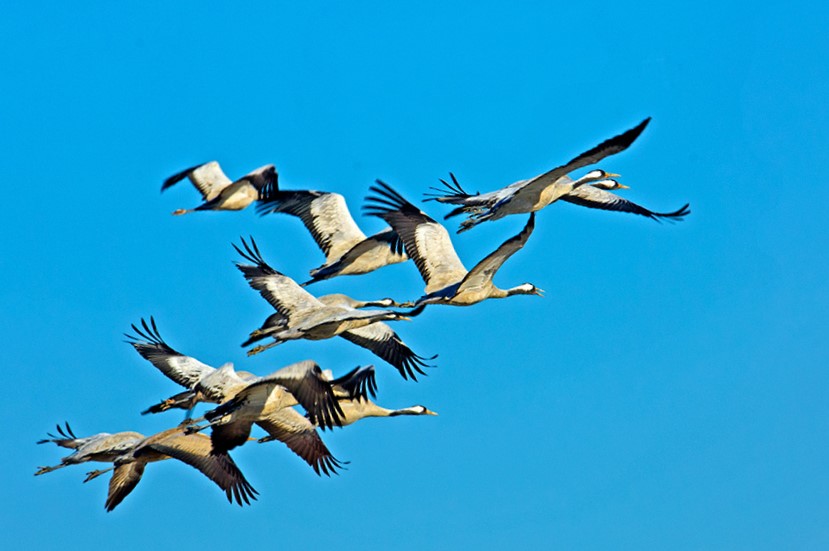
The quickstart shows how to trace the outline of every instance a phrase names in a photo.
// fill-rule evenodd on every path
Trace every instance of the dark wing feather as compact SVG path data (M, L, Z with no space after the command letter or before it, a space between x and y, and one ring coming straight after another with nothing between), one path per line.
M331 384L325 377L318 364L310 360L305 360L285 367L263 378L264 381L276 383L286 388L306 411L311 421L317 424L323 429L341 425L343 413L335 397Z
M534 193L540 193L545 188L560 178L575 170L594 164L607 157L625 150L634 142L643 131L651 120L649 116L636 126L618 135L604 141L598 145L574 158L567 163L526 181L519 186L515 194Z
M280 313L289 319L293 312L320 307L321 303L292 279L275 270L264 261L255 241L251 237L249 246L245 239L241 239L244 250L233 244L233 246L242 257L254 263L253 265L237 263L237 268L241 271L251 287L256 290Z
M210 161L210 162L195 166L176 174L165 180L162 186L162 192L173 185L188 177L199 192L200 192L205 201L209 201L217 197L223 189L231 185L232 181L225 175L216 161Z
M134 324L130 325L136 335L125 334L128 343L133 346L138 353L152 364L166 376L178 384L187 388L193 388L201 378L213 372L215 368L205 364L192 357L186 356L170 347L160 335L153 317L150 317L150 324L142 317L141 322L141 328Z
M338 399L358 400L367 400L369 396L376 397L376 392L377 388L375 376L375 370L373 365L362 367L357 367L345 375L331 381L335 394Z
M192 172L207 163L200 163L202 164L195 165L169 177L163 182L161 190L162 192L183 180L189 176Z
M587 185L578 187L568 194L560 198L562 200L585 207L631 213L647 217L655 220L664 219L680 221L691 212L688 203L676 211L664 213L655 212L648 209L608 191Z
M463 204L464 200L480 194L479 192L472 194L465 191L459 183L453 172L450 172L451 184L442 178L440 181L445 187L441 188L430 186L430 189L436 193L427 193L423 195L426 197L423 202L430 201L437 201L442 203Z
M175 431L163 439L146 446L156 451L185 463L197 469L225 491L228 501L236 501L239 505L250 504L251 499L255 500L258 492L251 486L230 456L225 452L218 452L213 450L210 437L200 434L186 434L182 431Z
M436 358L437 354L429 358L416 355L389 326L381 321L365 327L350 330L340 334L339 336L370 351L397 369L404 379L410 378L416 382L416 374L427 375L422 368L434 366L425 363Z
M258 440L262 442L277 440L283 442L292 451L310 465L318 475L324 474L328 477L332 474L337 474L337 469L341 468L343 464L332 455L322 440L314 425L305 417L292 408L284 408L265 418L259 420L256 424L268 432L269 436Z

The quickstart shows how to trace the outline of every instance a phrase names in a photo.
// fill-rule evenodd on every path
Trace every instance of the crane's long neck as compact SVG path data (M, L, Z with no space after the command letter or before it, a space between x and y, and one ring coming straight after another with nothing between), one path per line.
M490 298L504 298L515 295L524 294L538 294L536 287L533 284L526 283L507 289L494 288L489 297Z
M421 406L414 406L398 409L390 409L382 407L370 401L350 400L344 400L339 402L344 414L344 420L343 425L351 424L361 419L369 417L392 417L404 415L423 415L426 410Z
M393 411L382 407L369 400L340 400L339 404L344 414L343 425L350 424L367 417L386 417L391 415Z

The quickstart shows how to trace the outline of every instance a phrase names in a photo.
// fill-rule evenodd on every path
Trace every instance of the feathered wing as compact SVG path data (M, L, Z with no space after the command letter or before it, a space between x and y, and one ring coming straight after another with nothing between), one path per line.
M403 242L390 227L355 244L341 256L332 262L328 261L321 266L310 271L312 279L303 283L303 286L343 274L356 275L370 272L384 266L406 261L409 257L405 254Z
M191 434L186 434L182 431L176 431L161 440L147 445L150 449L183 462L197 469L225 491L228 501L235 501L240 505L249 504L251 499L256 499L257 492L246 479L231 457L226 453L213 450L210 437L199 433Z
M339 194L309 190L300 190L296 191L270 191L256 209L260 214L273 213L283 213L299 217L325 255L327 263L337 260L352 247L366 238L365 234L360 230L349 211L343 196Z
M428 358L415 354L387 324L382 322L377 322L362 328L354 329L341 333L339 336L357 345L367 349L397 369L404 379L410 378L416 382L416 374L427 375L422 368L431 367L427 362L437 357L436 355Z
M366 206L365 210L369 215L381 217L390 225L403 241L407 255L414 261L426 284L426 293L428 294L446 287L461 280L468 273L454 249L447 230L440 224L405 199L391 187L378 180L376 185L369 189L377 195L371 195L366 198L371 204Z
M486 210L491 208L499 202L512 196L515 190L526 182L520 181L500 189L485 193L477 192L473 194L466 192L461 186L454 174L449 172L453 183L449 184L446 180L440 179L445 188L430 187L435 193L428 193L426 201L434 200L439 202L459 205L444 216L445 220L464 213L471 215L484 214Z
M636 126L618 135L608 139L591 149L577 156L567 163L540 175L525 181L515 189L514 196L524 195L534 197L539 196L545 188L563 176L575 170L594 164L607 157L625 150L638 138L650 121L650 116Z
M215 368L205 364L192 357L186 356L175 350L166 343L160 335L153 317L150 317L150 324L142 317L141 322L141 329L133 323L131 326L136 335L125 334L128 343L132 345L138 353L171 380L186 388L191 389L204 377L215 371Z
M329 428L341 425L342 413L330 384L326 379L318 364L310 360L305 360L285 367L265 377L261 378L251 386L259 384L277 384L287 389L308 413L310 420L324 428Z
M328 428L341 425L342 412L337 402L330 384L325 378L318 365L314 361L308 360L292 364L269 375L253 381L231 399L205 414L206 420L213 421L232 413L249 402L264 405L270 395L278 387L289 393L308 413L309 419L323 428Z
M196 188L201 194L206 202L218 196L222 190L233 183L224 173L216 160L199 165L193 166L170 177L165 180L161 188L162 192L172 186L184 179L189 178Z
M326 376L331 382L335 395L338 400L367 400L369 396L376 397L377 386L376 384L375 369L373 365L358 367L349 372L345 375L335 379L328 376L328 372L324 372Z
M251 238L250 245L242 239L243 250L234 244L233 246L242 257L255 264L252 265L237 263L237 268L241 271L251 287L256 290L281 314L290 320L292 313L320 307L321 303L292 279L275 270L264 261L254 240Z
M144 471L146 463L140 462L129 462L124 464L116 465L109 483L108 495L105 504L106 511L112 511L117 505L121 503L126 496L129 495L140 481Z
M210 435L212 445L215 452L224 453L235 448L243 445L249 440L254 421L250 419L237 419L232 422L214 425ZM212 413L208 411L208 416Z
M246 182L258 191L261 197L262 193L266 190L278 187L278 176L274 164L268 164L256 169L242 177L234 183Z
M262 442L277 440L285 444L292 451L310 465L318 475L324 474L328 476L337 473L337 469L342 468L342 463L333 456L322 440L314 425L305 417L292 408L284 408L255 422L270 435L260 440Z
M690 214L689 203L675 211L665 213L655 212L650 210L613 193L588 185L576 188L559 199L578 205L598 209L631 213L647 217L655 220L664 219L681 221L685 215Z
M535 223L535 214L533 211L521 232L504 242L495 250L477 264L466 276L462 281L457 291L459 293L475 288L485 287L491 282L494 275L500 268L506 260L523 247L526 243L533 231Z
M36 444L53 443L63 448L73 449L77 449L85 443L98 436L96 435L84 438L78 438L74 433L66 420L63 427L59 423L55 425L58 435L47 433L48 438L37 441ZM100 433L100 435L109 435L106 433Z

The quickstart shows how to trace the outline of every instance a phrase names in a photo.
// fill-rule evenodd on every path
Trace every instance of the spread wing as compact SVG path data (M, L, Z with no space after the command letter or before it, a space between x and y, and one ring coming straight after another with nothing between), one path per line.
M437 357L436 355L428 358L415 354L387 324L382 322L377 322L364 327L343 332L339 336L357 345L367 349L396 368L404 379L410 378L416 382L416 374L426 375L423 367L432 367L427 362Z
M130 462L116 466L110 480L107 498L105 504L106 511L112 511L134 489L142 477L146 463L141 462Z
M367 238L359 228L351 215L343 196L339 194L309 190L281 191L270 188L268 194L261 200L257 210L260 214L275 213L284 213L299 217L312 236L314 240L326 256L326 261L331 262L338 259L356 244Z
M248 183L256 189L261 194L263 190L277 188L278 176L274 164L268 164L257 169L247 174L235 182L236 183L244 181Z
M329 428L341 425L343 415L330 384L317 364L309 359L285 367L265 377L259 378L240 391L231 399L205 414L205 418L211 421L227 415L244 406L250 401L264 404L272 392L278 387L290 393L293 397L307 412L310 420L323 428Z
M375 369L373 365L357 367L345 375L331 381L337 399L367 401L369 396L376 397L377 388L375 374ZM329 372L324 372L327 377Z
M243 238L242 243L244 251L234 244L233 246L242 257L255 264L252 265L237 263L237 268L241 271L251 287L256 290L281 314L290 320L292 314L299 311L319 308L322 304L314 297L293 280L275 270L264 261L254 240L251 238L250 246Z
M458 289L458 293L474 288L479 288L487 285L491 282L494 275L508 258L523 247L529 238L533 231L535 223L535 213L532 212L525 226L520 233L506 241L493 252L478 263L467 275L461 283Z
M174 429L164 438L146 445L151 449L185 463L197 469L225 491L228 501L235 500L240 505L249 504L251 499L256 499L257 492L246 479L233 460L226 452L217 452L213 450L210 437L199 433L191 434L185 434L181 429Z
M594 164L607 157L625 150L638 138L650 121L650 116L635 127L605 141L591 149L577 156L567 163L526 181L516 187L515 195L540 195L545 188L563 176L575 170Z
M631 213L644 216L656 220L665 219L681 221L685 215L690 214L689 203L675 211L665 213L655 212L650 210L611 192L588 185L584 185L577 188L560 199L575 204L591 208Z
M310 360L305 360L285 367L265 377L261 378L251 386L259 384L277 384L287 389L301 406L308 412L309 419L323 428L330 428L335 425L340 426L343 414L335 397L330 383L325 377L318 364Z
M133 323L131 326L136 335L124 334L128 341L143 358L147 360L167 377L182 386L191 389L204 377L214 372L215 368L207 365L192 357L186 356L170 347L160 335L153 317L150 317L149 325L143 317L140 328Z
M312 467L318 475L324 474L328 476L337 473L337 469L342 468L342 463L333 456L322 440L314 425L305 417L292 408L285 408L255 422L270 435L259 442L279 440Z
M232 184L232 181L224 174L217 161L213 161L203 164L194 166L175 174L164 181L161 190L163 191L188 177L201 194L206 201L212 200L220 194L221 190Z
M455 251L448 233L444 227L405 199L391 187L378 180L376 185L369 189L377 195L367 196L367 201L372 204L366 206L365 211L370 215L380 217L386 221L404 242L407 255L413 259L425 282L427 294L444 288L461 280L468 273Z

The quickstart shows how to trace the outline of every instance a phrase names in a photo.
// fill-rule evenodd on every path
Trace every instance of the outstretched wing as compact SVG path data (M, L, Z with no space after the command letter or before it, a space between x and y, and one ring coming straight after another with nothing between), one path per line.
M214 372L215 368L205 364L192 357L186 356L170 347L160 335L153 317L150 317L149 325L143 317L139 328L135 323L131 326L136 335L125 334L128 343L132 345L139 354L151 363L166 376L178 384L191 389L204 377Z
M387 184L377 180L377 184L369 189L377 195L370 195L366 199L370 204L365 207L366 214L377 216L388 222L403 241L407 255L413 259L425 282L427 294L444 288L461 280L467 272L454 249L447 231L443 226L413 205Z
M292 279L275 270L264 261L255 241L251 237L250 245L242 238L243 251L236 244L232 245L242 257L254 263L252 265L237 263L237 268L241 271L251 287L256 290L281 314L289 319L293 313L304 310L319 308L321 303Z
M275 440L283 442L292 451L310 465L318 475L324 474L328 476L332 474L337 474L337 469L342 468L342 463L333 456L322 440L314 425L305 417L292 408L285 408L255 422L270 435L259 440L260 443Z
M375 369L373 365L357 367L345 375L336 379L331 380L335 395L338 399L355 400L363 401L368 399L369 395L375 398L377 388L375 376Z
M272 392L278 387L290 393L294 398L307 412L310 420L322 428L330 428L334 426L341 426L343 414L337 401L330 383L325 377L317 364L309 359L285 367L265 377L261 377L236 394L233 398L203 415L210 422L232 413L252 400L264 403Z
M260 193L260 197L264 190L273 189L278 186L278 174L273 164L269 164L258 168L242 177L234 183L245 181L255 188Z
M343 196L339 194L309 190L285 191L275 191L269 187L270 192L262 199L257 207L257 212L261 214L274 213L283 213L299 217L325 255L327 262L335 261L355 245L367 237L359 228L351 215Z
M525 226L520 233L504 242L494 251L478 263L466 276L461 283L457 291L459 293L475 288L485 287L492 279L494 275L508 258L523 247L529 238L533 231L535 223L535 213L532 212Z
M122 502L125 497L131 493L141 479L146 464L142 462L130 462L125 464L117 465L114 469L113 474L110 480L107 498L105 504L105 508L107 512L112 511L116 506Z
M231 457L225 452L217 452L213 449L210 437L199 433L191 434L185 434L183 430L173 428L166 437L147 445L151 449L181 461L197 469L225 491L228 501L236 501L239 505L250 504L251 499L255 500L258 492L251 486Z
M364 327L343 332L339 336L357 345L367 349L396 368L404 379L410 378L416 382L416 374L426 375L424 367L434 367L425 362L435 359L437 355L427 358L415 354L387 324L382 322L377 322Z
M540 195L545 188L563 176L575 170L594 164L607 157L625 150L634 142L643 131L651 119L648 117L636 126L614 137L608 139L591 149L577 156L567 163L526 181L516 187L515 195Z
M690 214L689 203L675 211L665 213L655 212L650 210L611 192L588 185L584 185L577 188L560 198L560 200L591 208L631 213L644 216L658 221L662 219L681 221L685 215Z
M224 174L217 161L212 161L204 164L194 166L175 174L164 181L161 190L162 192L172 186L184 179L188 177L206 201L208 201L218 196L221 191L233 182Z

